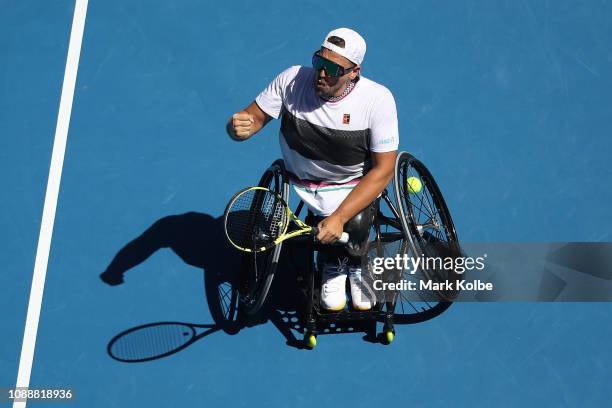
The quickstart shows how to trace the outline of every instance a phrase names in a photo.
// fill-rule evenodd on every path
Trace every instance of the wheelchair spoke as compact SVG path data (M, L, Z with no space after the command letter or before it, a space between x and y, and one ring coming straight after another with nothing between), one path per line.
M399 220L406 238L407 251L416 256L422 254L429 256L447 252L439 252L455 248L448 244L457 242L453 223L443 198L436 183L431 174L423 164L407 152L402 152L397 156L394 181L395 202L399 210ZM450 304L446 295L435 291L420 290L409 290L397 292L391 304L395 304L396 321L409 322L416 322L430 319L445 310ZM411 274L407 271L401 271L401 279L417 283L423 279L441 279L445 276L439 276L439 271L419 269L415 274ZM415 177L421 181L422 187L420 191L413 193L408 185L408 177Z
M437 238L445 242L448 242L448 240L442 219L440 214L437 210L435 213L435 218L432 219L432 223L434 224L434 228L438 234ZM425 196L429 203L433 203L433 197L431 197L431 193L429 191L425 191ZM444 234L444 238L442 237L442 233Z
M426 213L429 219L434 219L437 213L434 209L433 205L429 199L428 194L428 190L426 187L423 191L423 194L413 194L413 196L417 198L420 202L419 209L419 215L426 212L423 211L423 207L426 207L427 213ZM410 175L418 178L419 174L412 174ZM424 195L426 199L425 202L421 197ZM421 217L417 217L418 220Z
M409 197L415 197L418 202L418 206L414 204L410 203L410 205L417 210L417 214L414 215L417 222L416 227L421 236L426 228L434 231L434 235L439 241L448 242L448 239L441 216L438 210L433 197L429 188L425 185L421 194L413 194ZM410 169L410 176L423 178L414 169ZM428 218L421 222L423 214Z
M407 306L404 305L410 305L410 306L413 310L413 311L418 313L419 311L413 304L412 302L408 301L403 294L400 293L399 296L400 297L407 300L405 302L404 301L400 301L399 303L402 314L408 314L408 311L406 311L407 307Z
M400 302L401 308L402 306L402 311L404 311L404 305L407 304L416 312L420 312L424 310L432 308L432 304L424 299L424 298L420 292L417 292L417 294L421 300L417 303L424 303L424 305L428 307L425 307L421 306L421 310L415 306L416 301L409 299L409 297L402 292L398 295L404 299L404 302Z
M220 299L223 303L223 305L226 309L231 300L228 295L226 288L225 290L225 285L226 283L223 284L219 286L219 291Z
M234 311L233 307L234 303L232 298L234 291L233 286L229 282L225 282L219 286L220 298L222 305L222 311L224 318L229 320L232 316Z
M400 185L401 193L405 201L407 206L413 209L412 212L418 211L415 217L416 224L423 224L418 220L421 220L421 216L424 214L430 219L434 218L434 213L431 209L422 199L419 194L412 194L407 191L405 186L406 184L405 180L409 177L418 177L419 175L413 172L413 169L407 171L407 163L401 168L401 181ZM419 205L418 206L414 203L411 202L410 197L415 197L418 201ZM427 212L424 210L429 210Z

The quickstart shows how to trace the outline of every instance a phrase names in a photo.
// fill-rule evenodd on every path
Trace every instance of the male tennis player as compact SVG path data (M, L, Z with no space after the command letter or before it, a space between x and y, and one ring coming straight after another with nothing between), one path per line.
M260 130L273 118L281 118L280 142L283 158L296 192L318 218L319 240L324 243L334 243L345 230L352 237L349 247L330 247L322 272L321 304L329 311L341 311L346 305L346 280L349 275L353 308L368 311L376 303L372 289L363 283L359 253L367 243L373 213L371 205L392 178L399 141L397 116L394 98L387 88L361 75L361 66L366 50L365 40L356 32L347 28L339 28L330 32L312 58L312 67L293 66L280 73L256 98L248 107L232 116L227 125L229 136L239 141L248 139Z

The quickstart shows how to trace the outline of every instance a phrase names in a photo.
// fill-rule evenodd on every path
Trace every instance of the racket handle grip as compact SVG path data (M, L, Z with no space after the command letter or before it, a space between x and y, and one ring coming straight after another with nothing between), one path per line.
M348 243L349 239L349 234L345 232L343 232L340 238L341 239L338 239L337 243L344 244ZM312 234L315 238L317 234L318 236L319 230L317 227L312 227L311 235Z
M349 239L349 234L345 232L343 232L338 242L344 244L348 243Z

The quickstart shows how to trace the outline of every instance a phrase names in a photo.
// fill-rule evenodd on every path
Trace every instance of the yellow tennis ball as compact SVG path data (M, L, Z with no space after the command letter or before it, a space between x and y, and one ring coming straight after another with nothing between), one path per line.
M422 183L420 179L412 176L407 178L407 187L410 193L415 194L419 193L421 191L422 187Z

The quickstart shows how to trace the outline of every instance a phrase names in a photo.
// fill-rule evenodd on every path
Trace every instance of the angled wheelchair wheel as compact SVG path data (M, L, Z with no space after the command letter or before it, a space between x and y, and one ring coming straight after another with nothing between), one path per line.
M282 248L282 243L269 250L258 253L243 253L241 261L241 271L239 288L241 309L248 315L254 315L262 308L272 283ZM288 200L289 190L289 186L283 161L277 159L263 174L258 185L269 189L277 193L286 201Z
M368 268L373 268L374 258L390 258L403 257L410 254L412 245L404 230L399 210L386 189L377 202L377 215L373 228L373 234L368 253ZM393 323L400 324L419 323L435 317L443 313L451 304L439 298L433 298L419 289L417 285L417 290L377 290L377 303L383 306L391 321L384 322L389 329L384 334L389 338L389 332L393 333ZM381 274L371 274L374 278L386 283L404 283L413 282L418 285L419 276L411 273L410 269L393 267L385 267Z
M214 275L208 271L204 275L204 281L206 297L210 312L217 326L229 334L236 334L241 328L238 312L239 306L239 298L234 276L223 277ZM238 267L239 263L235 265Z
M438 186L432 175L422 162L406 152L402 152L397 156L394 181L394 187L396 202L411 252L415 256L436 257L459 257L461 252L456 230L446 203ZM421 268L417 273L423 275L418 278L439 282L456 280L458 276L452 271L447 270L434 263ZM435 290L428 294L429 299L453 300L456 296L456 292Z

